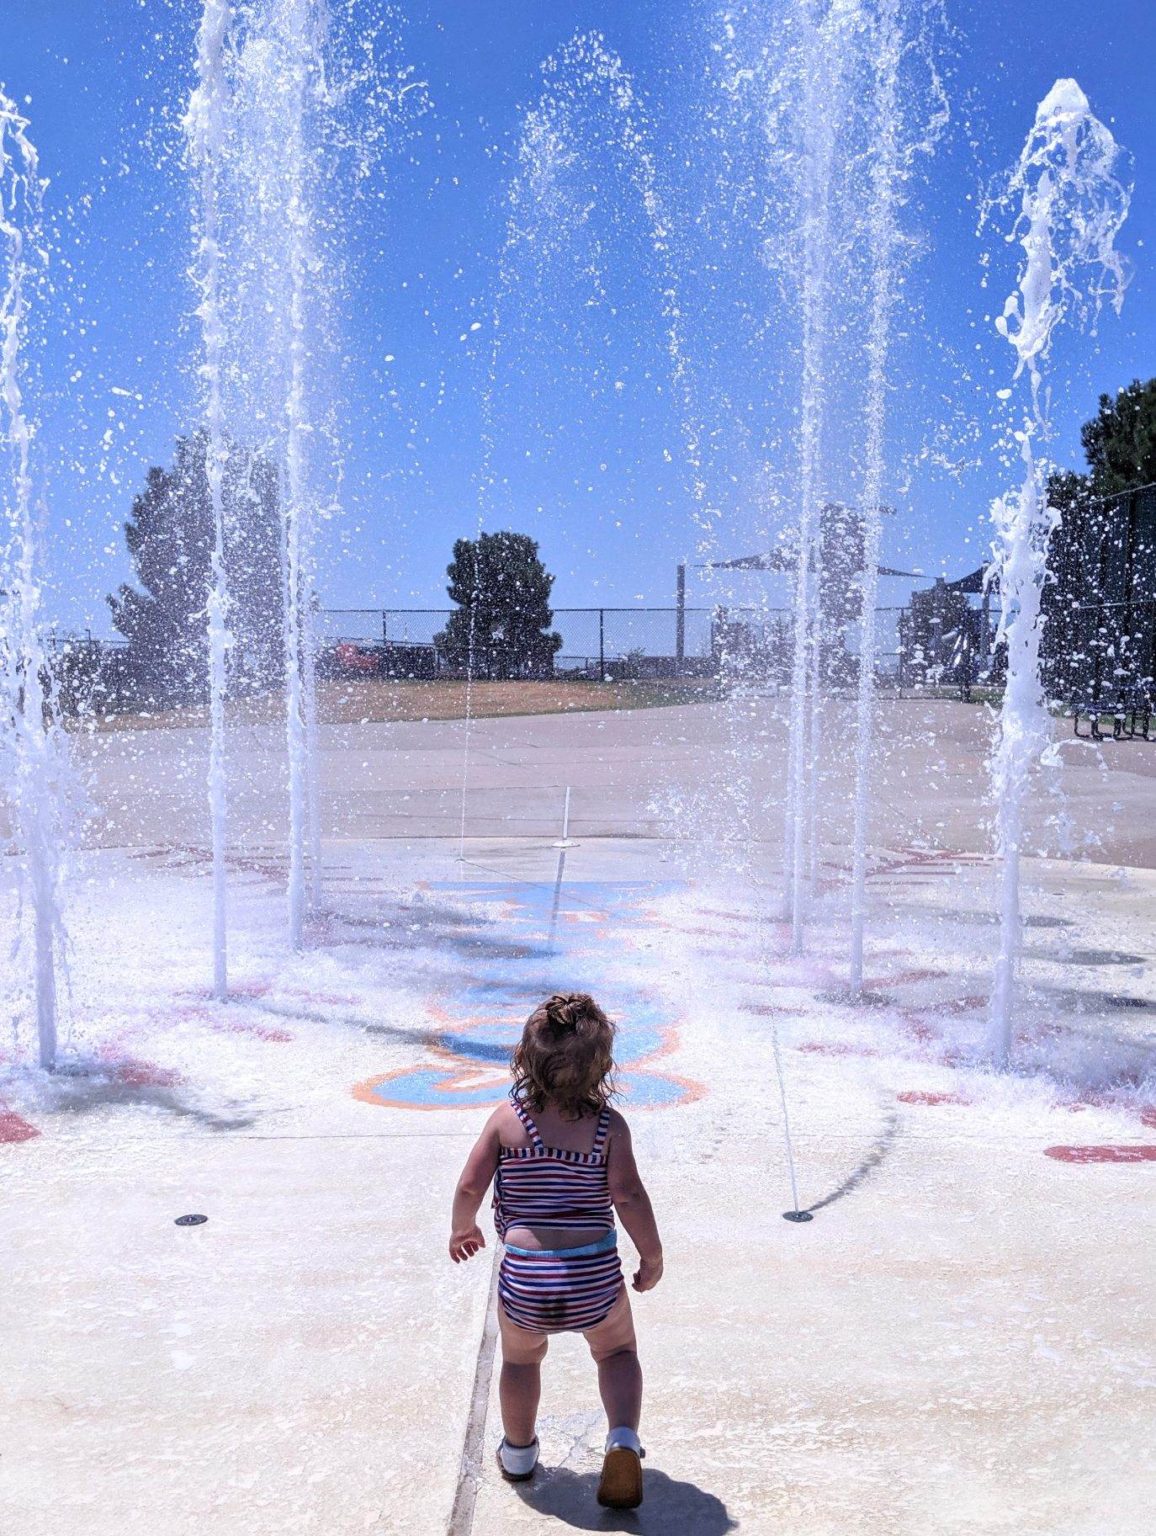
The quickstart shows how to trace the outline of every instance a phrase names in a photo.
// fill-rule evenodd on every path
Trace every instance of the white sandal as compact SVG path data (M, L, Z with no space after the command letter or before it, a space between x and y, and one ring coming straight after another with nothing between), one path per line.
M527 1446L512 1446L504 1436L497 1447L497 1459L500 1471L505 1480L511 1482L527 1481L532 1477L538 1461L539 1451L539 1443L537 1437Z

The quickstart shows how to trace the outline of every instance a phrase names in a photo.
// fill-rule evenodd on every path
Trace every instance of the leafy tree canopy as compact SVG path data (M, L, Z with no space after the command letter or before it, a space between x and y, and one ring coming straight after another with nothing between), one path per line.
M1113 395L1101 394L1097 415L1081 427L1081 440L1088 468L1086 472L1066 470L1053 473L1048 482L1049 502L1064 515L1086 507L1094 497L1109 497L1117 493L1156 482L1156 377L1145 382L1136 380Z
M172 702L201 695L207 676L207 603L213 535L212 511L206 468L206 438L200 431L178 441L172 467L149 469L144 491L137 496L124 532L139 586L122 585L117 595L108 597L115 626L127 640L135 674L157 702ZM281 666L281 564L276 469L267 459L234 443L229 448L224 477L225 559L230 601L228 625L233 639L230 660L230 686L244 691L272 685Z
M1100 396L1098 414L1082 427L1081 438L1095 495L1106 495L1156 482L1156 377L1144 382L1136 380L1113 396L1106 394Z
M1048 499L1061 516L1050 538L1048 552L1049 579L1043 590L1045 624L1041 641L1043 674L1053 697L1113 696L1131 679L1150 678L1156 658L1152 633L1153 535L1150 504L1122 494L1156 482L1156 379L1136 380L1113 395L1101 394L1098 412L1080 431L1088 472L1060 471L1049 478Z
M527 535L504 531L480 534L478 540L458 539L453 546L453 559L447 568L449 597L459 606L435 641L453 667L472 666L475 675L504 678L543 674L552 671L554 657L561 646L561 636L550 631L553 615L549 600L554 580L540 559L538 543Z

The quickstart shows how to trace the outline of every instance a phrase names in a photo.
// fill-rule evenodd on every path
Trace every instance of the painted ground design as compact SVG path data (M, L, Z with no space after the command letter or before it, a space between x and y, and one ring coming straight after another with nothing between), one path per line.
M557 990L585 990L597 997L617 1024L618 1085L623 1102L634 1109L672 1107L702 1096L702 1086L662 1070L658 1064L678 1047L678 1020L665 1004L656 980L663 926L655 910L657 899L679 888L677 883L590 881L561 883L502 881L438 883L433 890L481 910L510 941L493 954L480 950L470 981L454 993L432 996L426 1007L432 1035L425 1059L355 1086L354 1095L362 1101L397 1108L432 1110L495 1105L509 1092L508 1058L532 1005Z

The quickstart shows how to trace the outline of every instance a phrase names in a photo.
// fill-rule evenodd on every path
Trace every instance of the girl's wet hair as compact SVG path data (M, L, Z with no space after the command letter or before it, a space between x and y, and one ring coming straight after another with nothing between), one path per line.
M515 1091L531 1111L541 1112L548 1101L556 1105L564 1117L574 1119L600 1112L615 1091L612 1079L614 1026L588 993L555 994L532 1011L512 1058Z

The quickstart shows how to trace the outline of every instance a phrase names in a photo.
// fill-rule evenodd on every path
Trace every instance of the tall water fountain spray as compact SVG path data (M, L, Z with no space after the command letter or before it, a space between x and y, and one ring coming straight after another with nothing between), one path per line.
M805 919L817 855L817 816L821 721L820 536L826 345L829 337L830 267L832 248L832 209L836 152L848 105L845 83L851 61L852 37L862 21L860 0L799 0L803 56L803 145L800 172L800 303L802 326L802 366L800 412L800 478L793 622L794 633L784 847L785 915L791 926L791 949L797 953L803 946Z
M492 329L487 380L482 399L482 455L475 537L480 542L497 484L495 407L503 342L502 315L518 284L518 264L527 252L545 272L554 269L561 246L585 226L596 206L613 207L597 185L585 192L580 206L561 182L597 144L609 151L617 170L638 200L655 269L657 307L662 325L672 393L678 405L683 451L695 517L703 531L712 528L716 512L709 506L701 452L701 438L685 338L685 327L671 245L671 229L663 198L654 150L654 129L630 71L599 32L578 32L542 64L543 88L535 106L527 112L518 149L519 168L507 191L508 213L491 321ZM476 564L468 634L458 862L465 858L479 583ZM583 270L595 300L605 299L597 254Z
M208 781L213 889L213 991L218 1000L227 998L227 793L225 719L227 675L229 596L225 560L224 474L228 453L224 423L223 374L226 341L221 288L221 193L227 128L229 88L225 71L225 46L231 19L230 0L205 0L197 47L197 86L192 94L184 122L192 166L197 174L197 234L193 273L199 296L197 315L202 327L205 451L213 533L207 613L210 708L210 754Z
M331 7L327 0L233 0L234 26L226 62L231 88L226 231L230 366L227 372L228 415L233 434L276 469L282 567L280 644L284 682L288 813L287 925L291 946L301 948L307 915L320 902L322 878L316 678L316 622L320 529L336 505L341 477L337 337L345 218L362 184L370 185L383 148L404 143L407 123L426 109L425 86L396 57L395 12L387 0L353 0Z
M867 364L864 411L864 456L860 514L864 533L856 704L855 755L851 876L851 934L849 984L852 997L862 994L866 916L867 843L871 808L871 770L875 745L875 689L878 587L886 461L887 379L894 315L904 263L911 249L900 226L900 212L916 156L931 154L950 117L949 108L937 70L925 17L909 23L899 0L876 0L872 24L864 34L872 59L871 140L865 228L869 274L869 291L865 349ZM900 71L906 57L921 57L927 82L919 95L919 122L906 122L900 91Z
M34 989L40 1065L49 1072L56 1066L58 1039L58 968L64 933L60 894L67 752L57 721L46 659L40 635L41 579L32 461L35 428L25 405L25 364L21 353L28 336L30 297L45 269L41 224L42 187L36 150L28 136L29 125L10 98L0 91L0 384L0 438L11 464L11 476L3 491L8 534L0 624L0 663L3 679L3 715L0 725L12 836L20 850L24 906L33 931Z
M1043 372L1055 328L1070 310L1095 312L1105 296L1119 313L1127 278L1114 242L1128 211L1129 193L1116 174L1120 152L1109 129L1092 114L1087 98L1074 79L1061 79L1038 106L1035 121L1008 187L1008 199L1019 208L1011 235L1022 247L1018 283L995 324L1016 352L1015 381L1026 375L1030 392L1015 437L1025 469L1021 488L997 500L991 509L995 532L989 579L999 587L1000 618L997 636L1007 647L1006 684L990 766L996 808L995 831L1000 870L1000 946L995 968L990 1017L992 1059L1006 1067L1012 1044L1014 982L1021 935L1020 864L1024 838L1024 811L1034 765L1050 739L1050 726L1039 675L1042 594L1049 537L1059 518L1047 498L1047 466L1036 457L1035 442L1048 428Z
M726 63L725 88L731 101L754 100L758 111L736 123L733 163L741 166L747 144L757 145L758 165L730 188L728 217L753 212L763 260L796 297L801 333L799 347L798 469L789 494L791 509L768 567L793 573L782 906L794 952L801 950L821 852L824 699L850 660L844 631L854 618L858 625L855 778L853 801L851 991L862 991L866 869L874 727L874 676L890 357L894 314L918 243L904 232L901 218L919 156L931 153L950 115L935 59L944 22L937 0L796 0L778 7L759 0L738 0L724 12L724 35L716 50ZM848 515L840 499L857 477L856 515ZM757 320L765 337L776 316L770 306ZM863 530L861 567L856 563L858 530Z
M870 314L866 347L868 365L865 411L866 442L862 502L864 540L856 714L856 748L852 846L850 992L856 996L862 992L866 903L866 860L875 692L876 612L882 533L882 500L885 462L886 382L895 281L895 254L898 238L896 203L900 166L898 123L898 73L903 45L898 0L879 0L875 31L875 82L874 95L875 147L870 181L871 199L868 221L871 280Z
M310 221L306 190L305 114L315 60L312 46L314 17L312 0L278 0L273 11L283 50L288 133L284 147L286 188L285 216L288 251L287 335L288 373L284 403L285 457L284 508L286 721L289 774L289 936L294 948L301 947L306 906L306 864L309 811L316 799L310 784L317 765L311 761L310 717L315 713L315 675L311 594L313 516L308 493L307 441L311 430L306 389L308 350L306 335L306 287L310 250Z
M320 893L320 841L317 792L314 603L316 580L315 462L319 432L314 416L312 337L318 330L318 312L328 297L316 240L316 196L321 146L311 136L325 77L323 51L328 17L324 0L254 0L238 10L233 89L237 137L231 153L230 250L234 255L240 421L279 469L282 572L282 648L288 800L287 920L290 945L301 948L307 912Z

